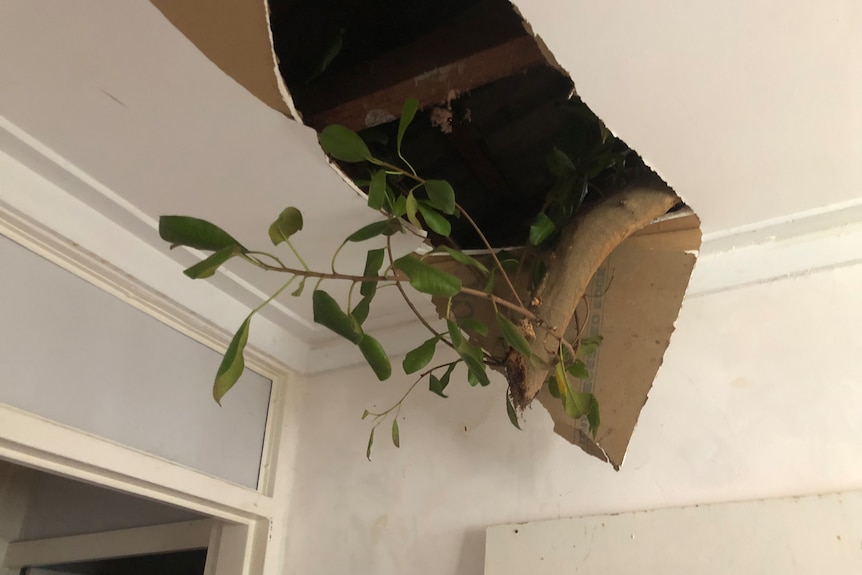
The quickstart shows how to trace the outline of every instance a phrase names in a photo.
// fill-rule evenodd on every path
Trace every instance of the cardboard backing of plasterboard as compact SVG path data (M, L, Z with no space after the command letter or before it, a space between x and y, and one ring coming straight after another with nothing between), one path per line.
M700 221L692 215L662 221L646 227L622 243L607 259L594 276L587 291L588 306L582 302L567 331L568 340L574 340L580 327L587 323L582 336L601 335L605 339L596 353L585 359L591 375L589 381L572 380L573 388L595 393L600 407L601 424L595 440L590 435L585 417L576 422L567 416L560 400L552 397L545 387L537 398L551 414L556 433L593 455L609 462L616 468L620 466L640 414L667 347L695 261L694 252L700 247ZM483 300L461 295L452 302L452 313L461 318L473 317L490 327L488 336L472 334L471 339L496 356L505 352L501 335L496 326L493 307ZM446 256L431 256L427 261L442 270L457 275L465 286L481 290L486 282L470 268L459 265ZM511 295L503 282L497 280L494 293L506 299ZM449 301L435 297L438 312L444 314ZM524 274L515 285L524 296L527 279ZM479 257L488 267L494 265L488 256Z
M268 106L291 117L291 111L283 97L278 84L276 59L272 45L268 19L268 3L264 0L151 0L153 5L210 60L223 71Z
M691 216L649 226L624 242L609 256L594 276L587 291L588 309L585 303L578 308L578 319L570 324L567 335L573 339L583 321L585 336L600 335L604 338L596 353L585 359L590 375L590 380L573 380L574 385L580 384L580 390L594 393L600 406L601 422L597 435L593 440L585 420L574 421L567 416L560 400L552 397L545 387L537 398L552 416L556 433L590 453L608 461L619 469L640 414L668 346L696 258L692 252L699 248L701 237L698 218Z

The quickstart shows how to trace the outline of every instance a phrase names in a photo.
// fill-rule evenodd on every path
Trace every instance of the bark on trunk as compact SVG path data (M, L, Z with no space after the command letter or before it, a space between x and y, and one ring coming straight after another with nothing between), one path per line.
M539 319L530 326L536 335L531 342L532 362L511 349L507 362L507 375L514 405L521 409L529 405L542 388L557 357L560 344L558 337L564 334L594 274L614 249L628 237L668 211L681 200L661 183L646 184L633 184L610 196L582 216L577 218L564 230L548 266L548 273L534 295L532 310Z

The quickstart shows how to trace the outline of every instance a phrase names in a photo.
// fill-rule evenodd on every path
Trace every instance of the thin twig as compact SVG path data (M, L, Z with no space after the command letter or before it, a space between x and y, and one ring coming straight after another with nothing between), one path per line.
M525 317L531 320L539 320L537 316L522 305L518 305L496 295L486 293L486 292L472 288L462 287L460 291L464 294L488 300L500 306L508 308Z
M578 327L576 336L575 340L578 344L578 350L580 346L581 337L586 328L589 323L590 309L590 305L589 300L586 294L582 297L586 307L585 321L583 325Z
M507 284L515 298L521 308L525 307L518 293L492 247L484 234L477 224L473 219L460 204L456 203L456 207L459 211L468 221L477 233L492 257L497 267L502 274Z
M577 352L569 342L563 336L559 336L559 340L562 346L564 346L571 355L573 362L577 357Z
M431 326L418 310L409 298L400 281L396 279L396 284L402 297L418 320L434 335L438 337L447 345L454 350L454 345L443 337L441 333L440 333ZM394 265L394 260L391 245L391 236L387 236L387 252L390 262L390 266Z
M400 400L384 411L379 413L372 412L368 411L368 415L373 416L376 422L374 426L376 428L379 424L381 419L397 408L400 409L400 407L418 383L428 375L437 370L442 368L451 366L464 360L459 359L453 361L437 365L421 373L416 380L401 397Z
M267 252L257 251L249 250L251 251L244 252L248 255L255 255L253 256L261 255L266 256L270 258L276 262L280 266L284 267L284 263L276 256ZM257 258L253 258L259 262L261 261Z
M251 263L267 271L274 271L293 274L300 277L305 277L325 279L334 279L352 281L361 283L387 281L401 281L397 276L360 276L337 273L317 272L311 270L307 270L284 267L273 266L247 256L243 253L242 257Z

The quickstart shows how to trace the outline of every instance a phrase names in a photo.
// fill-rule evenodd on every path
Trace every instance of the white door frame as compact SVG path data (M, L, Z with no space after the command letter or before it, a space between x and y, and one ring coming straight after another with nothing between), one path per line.
M233 542L240 531L244 534L243 565L238 575L280 575L283 570L288 497L296 436L293 419L285 416L288 406L294 404L298 393L289 370L271 357L250 348L245 355L248 368L273 381L257 488L251 489L216 478L169 461L0 403L0 457L14 463L159 501L192 510L244 528L231 532ZM5 236L199 342L221 353L226 349L230 335L82 248L0 203L0 234Z
M159 525L114 530L85 534L16 542L9 544L5 559L5 568L37 567L89 561L99 561L112 558L169 553L198 549L218 548L217 534L221 533L221 525L210 518Z

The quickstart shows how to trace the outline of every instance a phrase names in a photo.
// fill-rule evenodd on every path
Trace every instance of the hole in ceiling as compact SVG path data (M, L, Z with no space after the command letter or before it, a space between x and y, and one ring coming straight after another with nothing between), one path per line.
M409 96L419 99L420 111L404 138L403 152L422 177L447 180L454 186L459 203L471 214L494 247L526 245L531 224L556 193L582 194L586 205L649 171L636 153L606 130L601 122L576 95L571 78L554 63L546 50L508 0L270 0L273 40L281 73L306 124L319 131L331 124L342 124L360 133L376 157L395 160L394 147L401 107ZM451 241L461 248L481 248L481 241L466 221L451 218L452 233L449 239L431 237L432 243ZM367 166L339 163L344 172L355 180L368 180ZM568 165L559 165L565 155L579 171L575 182L567 175Z

